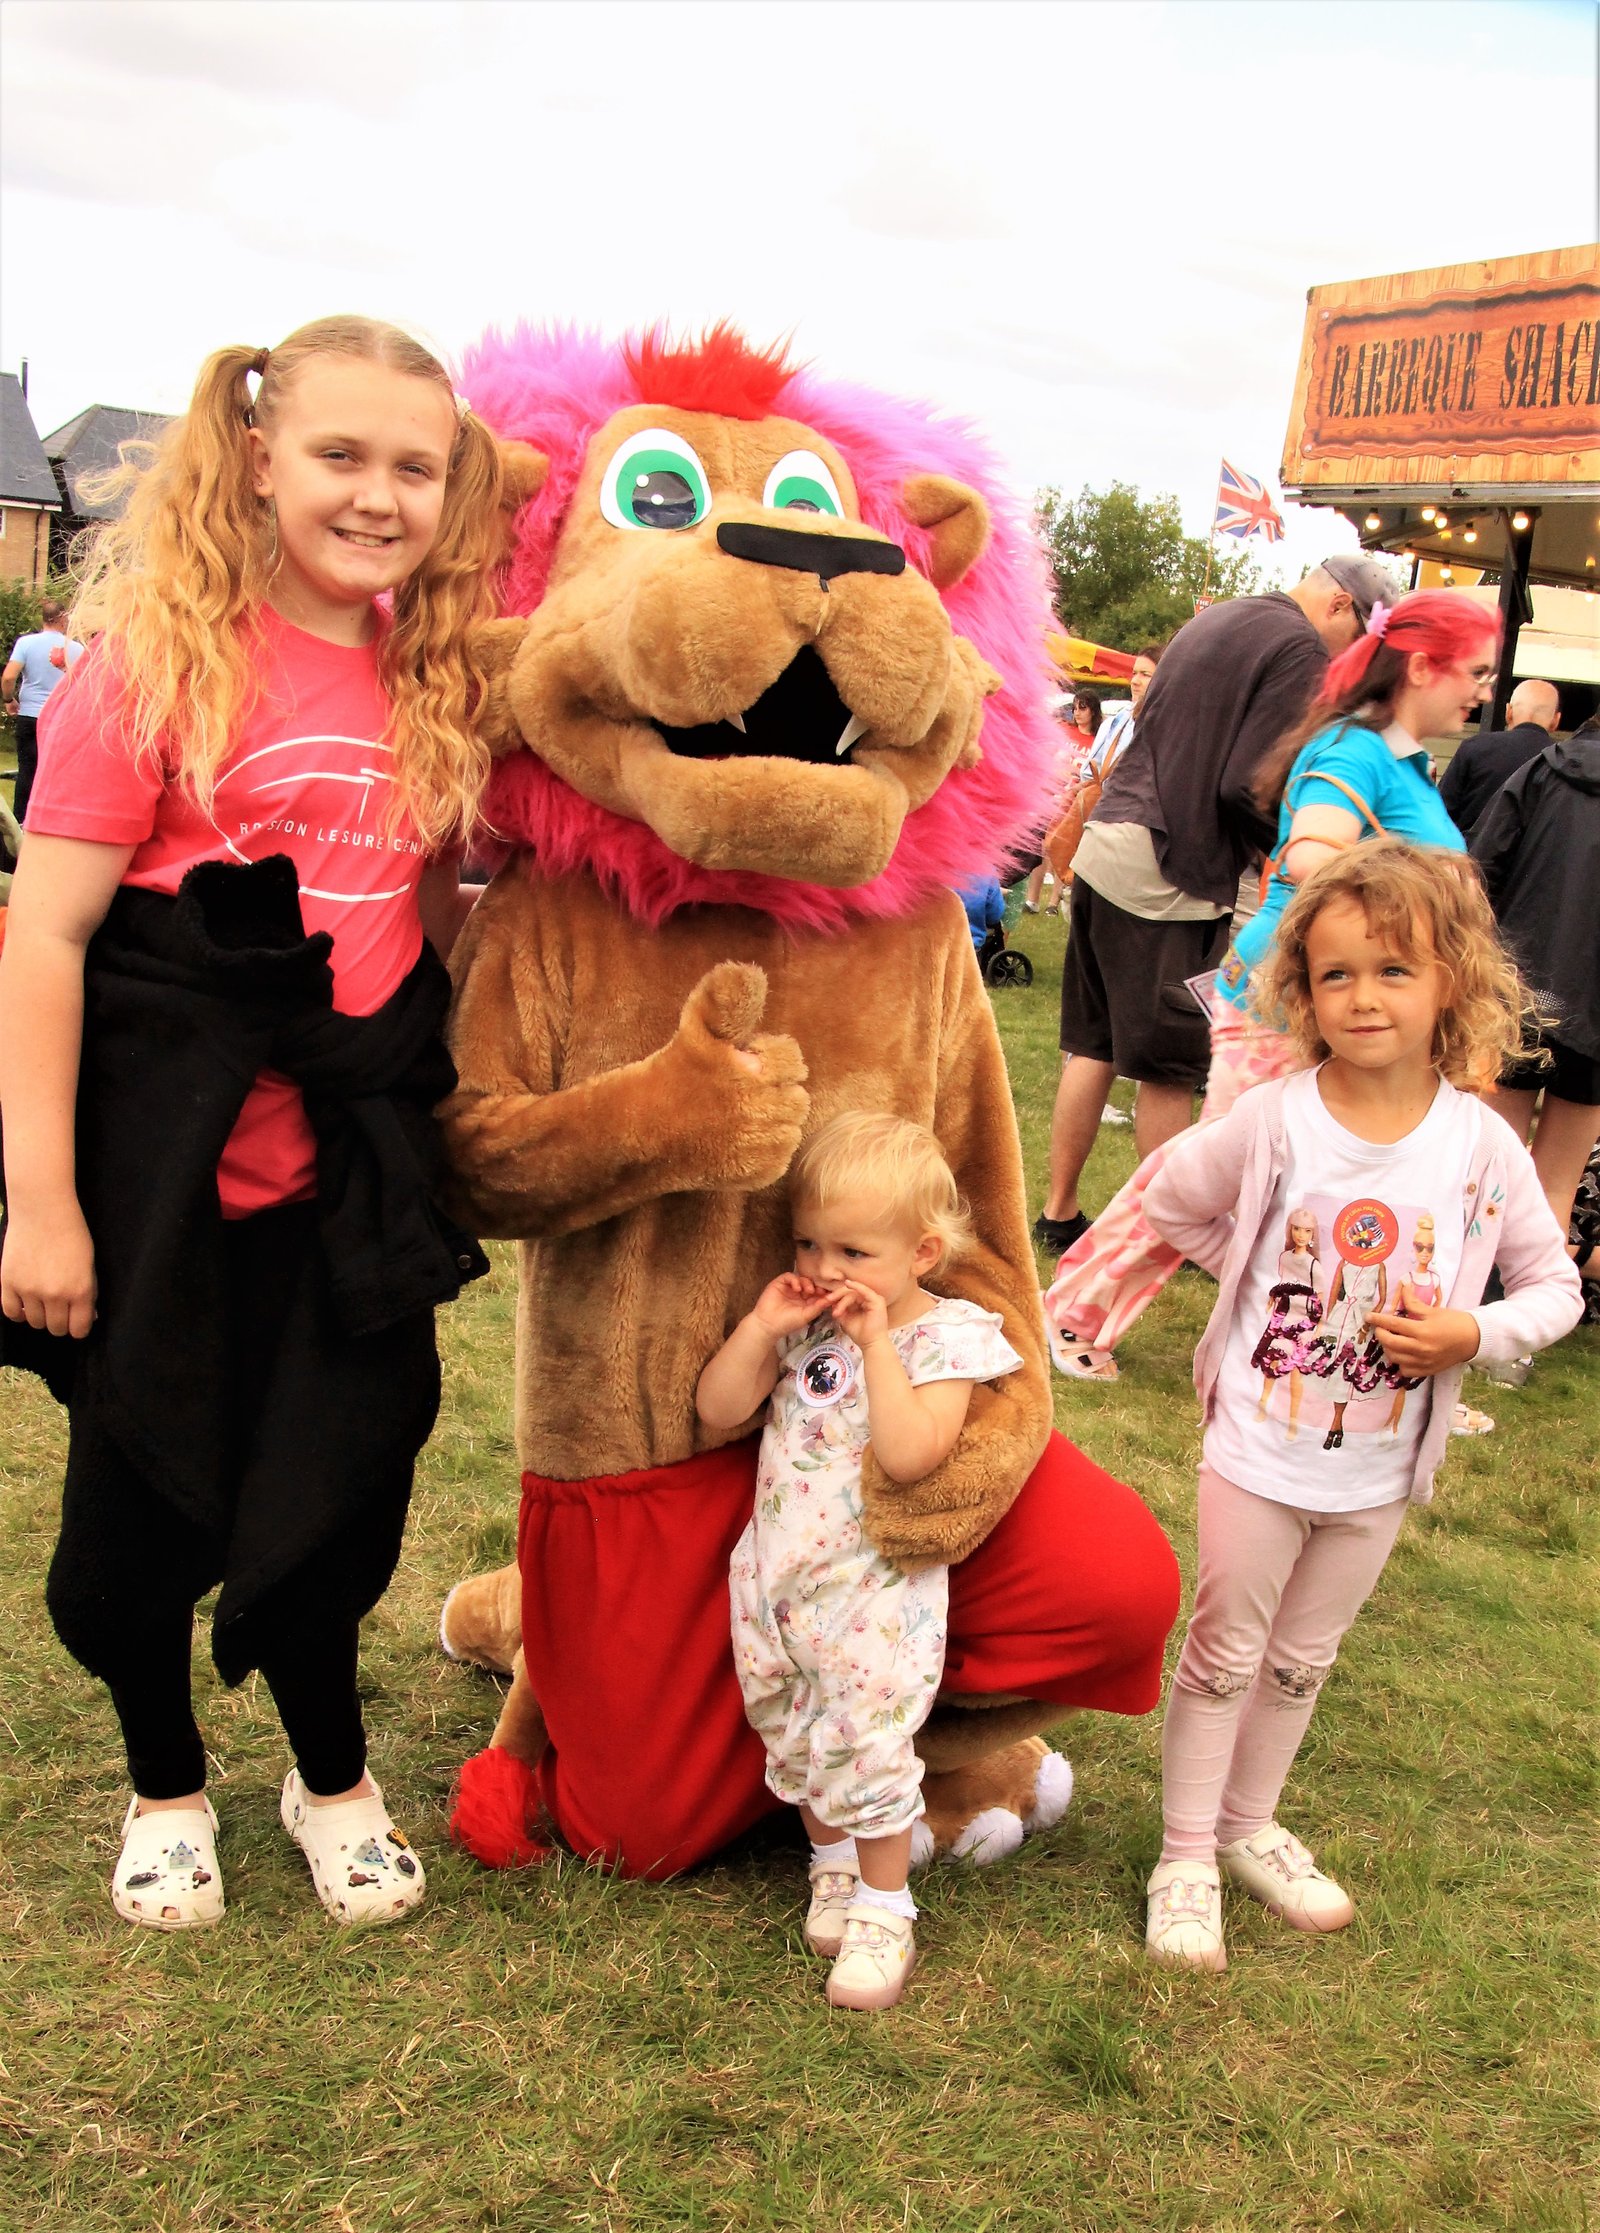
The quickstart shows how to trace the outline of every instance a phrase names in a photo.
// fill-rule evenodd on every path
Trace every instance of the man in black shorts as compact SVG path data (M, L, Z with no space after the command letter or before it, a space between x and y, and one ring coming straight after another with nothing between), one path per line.
M1208 1017L1185 982L1217 967L1226 949L1240 875L1270 847L1276 820L1257 805L1251 791L1262 758L1310 706L1331 658L1363 633L1375 601L1393 605L1401 591L1375 559L1342 555L1325 561L1291 591L1229 601L1199 614L1171 641L1144 698L1134 738L1112 772L1075 854L1068 951L1063 975L1061 1040L1064 1063L1052 1121L1050 1187L1034 1236L1056 1255L1088 1229L1076 1195L1110 1085L1117 1074L1137 1081L1134 1140L1141 1159L1190 1124L1209 1066Z

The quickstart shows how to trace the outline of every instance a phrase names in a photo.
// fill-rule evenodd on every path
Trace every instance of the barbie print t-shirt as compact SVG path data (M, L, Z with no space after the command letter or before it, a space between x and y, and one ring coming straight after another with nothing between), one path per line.
M1380 1505L1409 1494L1432 1393L1431 1381L1411 1382L1389 1364L1365 1321L1372 1312L1400 1307L1403 1284L1423 1303L1447 1304L1472 1208L1466 1194L1481 1105L1443 1082L1423 1122L1401 1141L1383 1146L1361 1140L1336 1121L1322 1102L1316 1071L1289 1080L1282 1100L1288 1160L1241 1286L1205 1435L1205 1460L1228 1480L1254 1493L1308 1510L1349 1511Z
M113 671L91 651L68 687L55 693L41 721L39 774L29 807L29 828L40 833L136 847L124 879L129 886L175 894L187 870L202 861L252 861L284 853L296 864L305 930L331 933L335 1008L363 1016L380 1008L415 963L422 943L416 891L427 853L410 821L389 816L393 753L385 738L388 710L374 645L343 647L308 634L261 608L260 694L240 725L239 740L219 774L209 815L157 767L134 761ZM218 1166L218 1189L224 1216L241 1216L315 1192L315 1142L299 1091L288 1079L266 1070L253 1086Z

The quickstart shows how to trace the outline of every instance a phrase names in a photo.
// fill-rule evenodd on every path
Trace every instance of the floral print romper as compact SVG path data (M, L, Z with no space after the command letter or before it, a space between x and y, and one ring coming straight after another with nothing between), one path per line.
M748 1718L767 1746L767 1786L786 1803L806 1802L821 1821L845 1832L877 1837L902 1829L923 1812L922 1767L911 1741L931 1708L942 1675L948 1599L947 1568L906 1574L876 1551L862 1530L861 1467L870 1434L861 1352L827 1315L783 1344L759 1456L754 1517L733 1552L730 1573L733 1654ZM1023 1362L1002 1334L1000 1318L959 1299L940 1299L923 1316L890 1334L912 1384L1000 1378Z

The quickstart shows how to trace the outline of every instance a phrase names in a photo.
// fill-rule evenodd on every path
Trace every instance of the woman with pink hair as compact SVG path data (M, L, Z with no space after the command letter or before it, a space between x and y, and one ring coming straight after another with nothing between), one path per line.
M1459 853L1466 848L1431 779L1424 739L1459 735L1491 691L1499 632L1498 616L1457 591L1424 591L1373 609L1367 632L1331 663L1315 706L1265 761L1256 790L1262 805L1280 804L1277 836L1260 910L1238 932L1217 975L1211 1031L1212 1061L1200 1123L1215 1121L1250 1087L1302 1066L1282 1032L1249 1008L1250 974L1268 955L1279 920L1296 887L1317 867L1371 835L1386 834ZM1158 1239L1142 1213L1145 1189L1165 1161L1171 1142L1146 1159L1080 1240L1062 1256L1045 1299L1055 1363L1072 1377L1116 1379L1113 1349L1178 1268L1181 1258Z

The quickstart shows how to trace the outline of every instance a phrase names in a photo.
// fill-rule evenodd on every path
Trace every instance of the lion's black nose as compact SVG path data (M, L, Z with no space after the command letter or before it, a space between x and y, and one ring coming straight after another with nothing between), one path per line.
M759 523L730 522L719 525L715 535L720 549L737 558L817 575L824 581L858 571L893 576L905 571L905 551L891 542L779 528Z

